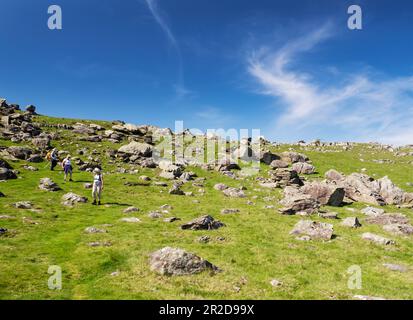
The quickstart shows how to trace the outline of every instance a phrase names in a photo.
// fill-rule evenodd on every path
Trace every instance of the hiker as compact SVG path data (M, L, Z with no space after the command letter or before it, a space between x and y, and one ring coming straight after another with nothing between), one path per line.
M50 168L51 171L54 171L54 169L58 163L58 153L56 148L53 149L47 153L46 158L51 163Z
M68 180L67 179L68 174L70 177L69 181L73 181L72 178L72 171L73 169L71 163L71 156L69 155L63 160L62 165L62 166L64 170L64 181Z
M101 194L103 190L103 176L100 169L99 168L95 168L93 171L94 176L93 177L93 182L92 195L94 200L92 204L94 205L99 204L97 205L101 205ZM95 201L99 200L98 201L98 202Z

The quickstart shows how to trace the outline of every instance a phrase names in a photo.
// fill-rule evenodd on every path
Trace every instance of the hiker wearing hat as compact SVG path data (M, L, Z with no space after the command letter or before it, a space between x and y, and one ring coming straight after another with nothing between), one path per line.
M68 180L67 179L68 174L70 177L69 181L73 181L72 178L72 171L73 169L71 163L71 156L69 155L63 160L62 165L62 166L64 170L64 181Z
M101 205L101 194L103 190L103 176L100 169L99 168L95 168L93 171L93 182L92 195L94 200L92 204L94 205L99 204L97 205ZM98 203L97 201L98 199Z
M50 168L52 172L58 163L58 153L56 148L54 148L47 154L46 159L51 162L50 167Z

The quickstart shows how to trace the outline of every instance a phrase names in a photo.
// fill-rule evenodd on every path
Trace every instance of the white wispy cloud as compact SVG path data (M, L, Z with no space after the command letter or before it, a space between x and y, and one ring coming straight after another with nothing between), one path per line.
M174 49L176 53L178 61L178 78L177 83L173 87L178 98L182 98L189 95L193 92L186 88L184 79L183 70L183 62L181 50L178 42L174 34L168 24L162 16L158 4L158 0L145 0L147 6L153 17L164 33L167 39Z
M248 59L248 71L260 85L262 94L273 96L280 102L280 113L275 123L274 132L282 132L288 129L290 133L301 134L309 138L324 138L311 136L315 132L338 138L365 141L377 141L399 145L413 142L413 77L388 78L383 80L377 80L366 72L347 74L337 73L336 85L327 85L315 77L294 68L297 56L310 51L323 41L333 36L331 25L327 25L301 38L290 41L281 48L275 50L264 47L254 51Z

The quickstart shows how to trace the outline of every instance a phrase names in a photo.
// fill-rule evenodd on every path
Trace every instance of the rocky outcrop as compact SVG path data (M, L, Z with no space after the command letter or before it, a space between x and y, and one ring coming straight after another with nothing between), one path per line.
M308 163L304 162L297 162L292 165L292 169L298 173L299 174L314 174L316 171L315 167L312 165Z
M133 141L126 145L123 146L118 149L118 152L123 153L128 155L132 155L145 157L149 157L152 155L153 147L150 145L146 143L136 142L137 141Z
M299 177L297 172L291 169L287 168L279 168L273 171L270 171L270 180L277 183L282 187L284 187L294 185L301 186L303 185L303 181Z
M343 202L345 194L344 188L338 187L334 185L328 184L325 182L311 182L303 185L299 190L301 193L309 195L316 200L322 205L337 206L341 206Z

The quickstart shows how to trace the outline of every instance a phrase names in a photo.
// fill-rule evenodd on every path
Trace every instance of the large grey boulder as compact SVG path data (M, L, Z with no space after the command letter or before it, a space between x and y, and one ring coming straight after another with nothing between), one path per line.
M130 155L134 155L146 157L150 157L152 155L153 147L150 145L146 143L136 142L137 141L133 141L128 144L123 146L118 149L118 152L124 153Z
M395 235L403 235L408 236L413 234L413 226L412 226L409 224L403 224L394 223L394 224L383 225L383 229L384 230Z
M309 220L301 220L296 224L294 228L290 233L291 235L305 236L309 237L312 241L314 239L326 240L330 240L333 235L333 225L325 223L317 222Z
M286 162L289 163L305 162L309 160L309 158L305 155L300 153L287 151L281 153L281 160Z
M150 270L162 275L190 275L199 273L208 270L213 271L217 271L219 270L216 266L194 254L187 252L182 249L176 248L166 247L152 253L149 260L150 266Z
M283 192L284 198L279 203L284 206L279 210L282 214L293 215L297 213L301 213L312 214L318 211L320 207L320 203L314 198L310 195L301 193L298 188L290 187L286 187Z
M324 182L311 182L305 184L300 188L300 192L304 194L310 195L311 197L315 199L322 205L337 206L341 206L343 202L345 194L344 188L338 187L334 185L328 184Z
M222 222L215 220L212 216L208 215L207 215L200 217L182 225L181 224L181 229L184 230L190 229L191 230L213 230L225 226Z
M296 171L299 174L314 174L316 171L315 167L312 165L305 162L297 162L292 165L292 169Z

